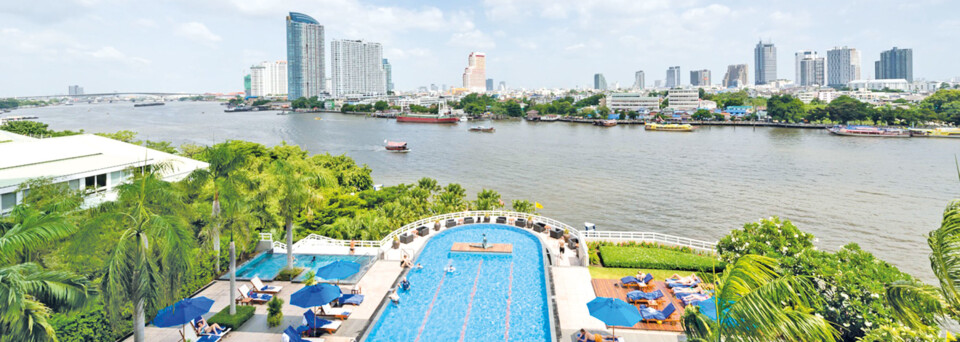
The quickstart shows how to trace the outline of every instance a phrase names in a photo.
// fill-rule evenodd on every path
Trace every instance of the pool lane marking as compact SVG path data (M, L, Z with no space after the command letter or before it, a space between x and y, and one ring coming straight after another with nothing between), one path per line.
M419 341L420 338L427 322L433 307L439 294L441 288L445 279L445 277L448 272L444 271L444 272L438 285L434 296L426 312L421 326L419 329L417 337L414 341Z
M505 325L506 327L505 337L505 341L509 341L509 331L510 323L509 325L510 315L510 308L512 292L513 272L513 267L515 263L511 262L510 267L508 287L508 293L506 311Z
M459 341L463 341L465 337L465 333L472 308L473 300L476 292L483 260L481 258L477 271L477 275L473 286L468 304L468 306L461 333Z

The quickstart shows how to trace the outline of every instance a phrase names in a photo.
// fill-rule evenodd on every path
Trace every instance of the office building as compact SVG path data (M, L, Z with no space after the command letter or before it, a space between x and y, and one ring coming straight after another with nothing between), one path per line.
M507 85L505 82L506 81L500 81L498 87L500 91L506 91L508 90Z
M824 58L817 55L815 51L811 54L805 54L799 62L798 77L795 83L800 86L821 86L826 85L825 80L825 62Z
M598 73L594 75L594 89L603 91L607 90L608 85L603 74L602 73Z
M761 39L755 47L755 67L756 71L755 76L755 84L760 85L764 85L777 79L777 64L776 48L773 43L764 43Z
M701 70L695 70L690 72L690 82L691 86L708 86L712 83L710 70L703 69Z
M486 91L494 91L494 80L489 78L487 79L486 80Z
M809 56L815 56L818 54L814 51L810 50L800 50L795 53L795 80L797 84L800 84L801 76L801 61L805 58Z
M287 95L288 77L288 64L284 61L266 62L266 61L250 67L250 96L257 97L276 97Z
M486 90L485 83L486 78L485 69L485 53L479 52L472 52L468 57L468 64L463 74L463 88L466 88L470 92L482 93Z
M845 47L836 47L827 51L827 84L831 87L843 87L852 81L861 79L860 60L860 53L854 48Z
M653 97L645 96L640 93L610 93L603 99L605 100L604 104L610 109L614 111L620 110L637 111L641 111L642 109L653 110L659 108L660 101L660 97Z
M910 89L910 82L904 79L879 79L875 80L858 80L850 81L847 86L851 89L856 90L860 89L871 90L885 90L885 89L906 91Z
M252 90L251 87L252 87L251 82L251 76L248 72L244 77L244 89L245 97L249 97L253 95L251 95Z
M69 86L68 87L68 95L84 95L84 91L83 88L78 85L71 85Z
M382 62L383 66L384 73L386 78L385 83L387 92L392 92L394 89L394 85L392 79L392 67L388 60L389 59L384 58Z
M886 79L904 79L911 83L913 82L912 57L912 49L900 49L894 47L890 50L882 51L880 60L875 62L875 79L879 80Z
M665 87L672 88L681 86L681 81L680 66L673 66L668 68L666 75Z
M682 110L689 110L698 108L700 104L699 101L699 89L672 89L668 91L667 99L668 99L668 107L675 109Z
M333 87L332 92L335 96L342 97L349 95L377 96L386 94L386 78L382 62L382 47L380 43L367 42L360 40L333 40L331 44L332 83Z
M320 96L326 90L325 83L325 52L324 27L311 17L302 13L290 12L286 19L286 34L288 70L288 99L293 100L304 97Z
M645 87L645 75L643 71L639 71L635 71L635 81L633 87L635 89L644 89Z
M723 86L728 88L735 87L742 87L747 85L748 73L748 68L747 64L738 64L734 65L729 65L726 73L723 80Z

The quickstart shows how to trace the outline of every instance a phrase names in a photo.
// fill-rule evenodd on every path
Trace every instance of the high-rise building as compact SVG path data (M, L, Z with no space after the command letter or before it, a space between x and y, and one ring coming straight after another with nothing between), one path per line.
M850 81L861 80L861 74L860 53L854 48L845 47L835 47L827 52L827 84L832 87L842 87L847 85Z
M490 78L486 79L486 91L494 91L494 80Z
M761 39L755 47L755 67L756 71L755 76L755 84L760 85L766 84L777 79L777 65L776 48L773 43L764 43Z
M69 86L68 87L68 95L84 95L84 91L82 87L78 85L71 85Z
M388 60L385 57L382 61L384 73L385 73L385 81L386 89L389 93L394 90L394 86L392 80L392 67Z
M634 89L644 89L645 87L645 76L644 71L640 70L642 71L636 71L635 74L635 82L633 86Z
M288 67L287 62L283 61L269 62L265 61L250 67L250 96L258 97L267 96L282 96L287 94L288 84Z
M468 58L468 64L463 74L463 88L467 89L471 92L481 93L485 91L485 82L486 78L485 69L485 53L481 52L472 52Z
M594 75L594 88L595 90L599 90L603 91L608 89L608 85L603 74L602 73L598 73Z
M430 91L435 92L439 91L439 87L435 84L431 84L430 87Z
M500 91L506 91L507 89L507 83L506 85L505 81L500 81L498 87Z
M880 60L875 62L875 79L905 79L909 83L913 83L912 56L912 49L900 49L894 47L890 50L882 51Z
M303 97L321 96L325 89L325 68L324 27L311 17L302 13L290 12L286 19L286 32L288 71L288 99L293 100Z
M680 66L672 66L668 68L666 75L665 87L672 88L681 86L681 81Z
M815 53L806 55L800 62L800 67L798 71L799 77L796 81L796 84L803 86L821 86L826 85L825 80L825 63L824 58L819 56Z
M342 97L346 95L386 95L386 79L382 61L382 47L380 43L367 42L360 40L335 40L331 42L332 81L333 87L332 92L335 96Z
M693 86L708 86L712 84L711 75L710 70L704 69L699 70L695 70L690 72L690 84Z
M808 56L812 56L816 57L817 53L811 50L800 50L795 53L795 79L794 79L797 84L801 84L801 61Z
M251 80L251 76L248 72L244 77L244 89L245 97L249 97L253 95L251 95L252 90L251 87L252 87Z
M748 68L747 64L737 64L735 65L729 65L726 73L724 77L723 84L724 87L741 87L747 85L748 73Z
M657 88L661 88L663 83L663 80L655 80L654 83L654 87Z

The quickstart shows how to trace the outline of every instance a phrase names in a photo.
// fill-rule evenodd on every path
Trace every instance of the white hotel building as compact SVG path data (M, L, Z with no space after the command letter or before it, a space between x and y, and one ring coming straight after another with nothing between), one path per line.
M386 75L382 61L382 47L380 43L365 42L361 40L333 40L331 44L332 76L332 92L334 96L341 97L352 95L377 96L386 94Z
M287 61L265 62L250 67L251 85L251 96L262 97L285 97L287 94L288 78L288 68Z
M650 97L640 93L609 93L604 99L604 105L613 111L623 110L634 111L638 111L642 109L655 110L659 108L660 102L660 97Z

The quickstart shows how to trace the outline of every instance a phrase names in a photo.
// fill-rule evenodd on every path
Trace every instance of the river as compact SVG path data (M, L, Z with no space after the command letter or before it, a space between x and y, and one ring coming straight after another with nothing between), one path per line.
M748 222L775 215L791 220L803 230L816 234L819 249L834 250L851 241L924 280L931 281L925 234L938 227L944 206L958 195L960 185L953 157L960 152L960 139L887 139L832 136L823 130L729 127L702 127L695 133L645 132L641 126L596 127L591 125L556 122L501 121L450 125L411 124L337 113L278 115L274 112L223 113L224 107L215 103L189 102L137 108L128 103L62 106L17 110L9 115L35 115L53 129L95 132L136 131L139 139L205 144L236 138L272 145L284 142L301 146L313 153L345 154L372 168L375 184L411 183L422 177L433 177L443 184L455 181L467 188L469 198L482 188L499 190L508 204L512 199L528 199L543 204L542 214L578 227L585 221L594 222L602 230L652 231L713 241ZM413 152L403 154L384 152L384 139L407 141ZM497 133L469 133L469 125L494 125Z

